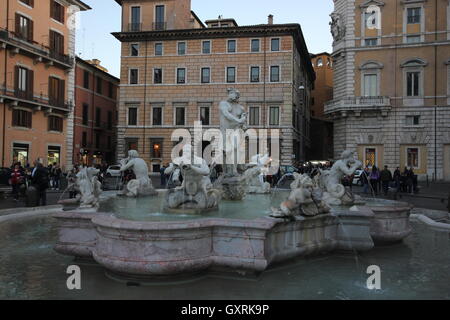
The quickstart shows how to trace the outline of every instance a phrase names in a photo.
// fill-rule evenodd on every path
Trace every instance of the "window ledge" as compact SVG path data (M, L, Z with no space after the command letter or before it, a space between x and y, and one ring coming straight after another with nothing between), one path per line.
M423 125L404 125L403 128L408 129L423 129L426 127Z

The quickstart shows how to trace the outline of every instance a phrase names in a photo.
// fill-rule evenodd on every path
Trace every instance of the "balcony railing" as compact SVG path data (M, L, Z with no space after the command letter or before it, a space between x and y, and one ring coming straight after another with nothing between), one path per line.
M36 42L24 39L19 35L15 34L14 32L8 31L4 29L0 29L0 41L5 42L10 46L18 48L24 50L26 53L38 56L50 60L54 60L68 67L72 67L74 63L71 56L59 53L44 45Z
M17 89L14 90L8 89L0 93L0 98L2 98L6 103L10 102L14 102L18 103L23 106L34 108L41 107L49 109L56 108L64 112L69 112L73 106L70 102L59 99L54 99L28 91L25 91Z
M142 31L142 23L129 23L128 26L128 30L126 31L131 32L137 32Z
M346 97L339 99L333 100L325 103L324 112L326 114L336 113L337 112L354 111L356 112L366 110L379 110L389 108L391 107L391 102L389 97L381 96L374 96L370 97Z
M154 22L152 25L152 30L155 31L159 31L166 30L167 28L167 23L165 22Z

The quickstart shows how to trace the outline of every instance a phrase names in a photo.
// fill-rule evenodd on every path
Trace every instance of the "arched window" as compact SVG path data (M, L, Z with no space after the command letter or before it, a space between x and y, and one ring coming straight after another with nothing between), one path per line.
M317 61L317 66L319 67L323 66L323 62L322 58L319 58Z

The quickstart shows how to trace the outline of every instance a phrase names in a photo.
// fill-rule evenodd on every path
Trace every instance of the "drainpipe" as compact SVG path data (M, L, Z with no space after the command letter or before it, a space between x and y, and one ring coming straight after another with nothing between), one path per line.
M146 130L146 107L147 87L147 76L148 56L148 40L146 40L145 43L145 60L144 69L145 67L144 76L144 104L143 108L144 112L143 123L143 139L142 154L146 153L145 152L145 142L146 138L145 134ZM149 150L149 161L150 159L150 148ZM187 70L185 76L187 79ZM186 113L185 115L185 120L186 118Z
M437 100L437 74L438 70L437 65L438 61L437 60L437 45L435 44L434 46L434 51L435 59L434 82L434 95L435 115L434 136L434 147L435 151L434 158L434 181L438 180L437 179L437 109L438 105ZM438 28L437 22L438 10L438 2L439 1L435 0L435 43L439 40L438 39L438 34L437 36Z
M6 102L4 102L3 105L3 122L2 143L2 167L5 167L5 150L6 136L5 138L6 132ZM7 50L5 47L4 51L5 55L4 63L5 62L4 83L4 95L6 95L7 91L7 65L8 67L7 58ZM7 0L6 17L6 32L9 33L9 5L10 1L8 0Z

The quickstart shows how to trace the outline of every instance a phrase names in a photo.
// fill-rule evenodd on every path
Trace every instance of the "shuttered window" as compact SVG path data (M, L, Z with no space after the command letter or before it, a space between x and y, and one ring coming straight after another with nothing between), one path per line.
M64 23L64 17L65 9L63 5L54 0L51 0L50 3L50 17L59 22Z
M29 128L33 127L32 126L32 114L31 112L19 109L14 109L12 113L12 125L15 126Z
M16 65L15 70L15 93L18 98L33 100L34 75L33 71Z
M49 101L50 105L57 106L62 106L64 105L65 95L65 81L63 80L52 77L49 77Z
M53 53L56 53L62 55L64 54L64 36L52 30L50 30L50 35L49 33L50 39L50 48Z
M49 126L48 127L49 131L53 131L62 132L63 130L63 120L61 117L55 116L49 116L48 118L48 122Z
M33 42L33 33L34 25L32 20L28 18L16 13L15 18L15 34L19 37L30 42Z

